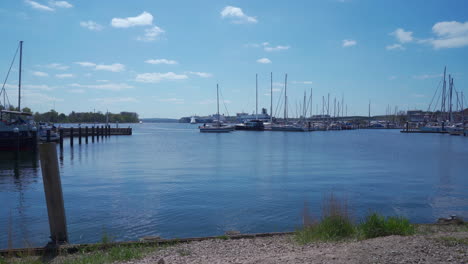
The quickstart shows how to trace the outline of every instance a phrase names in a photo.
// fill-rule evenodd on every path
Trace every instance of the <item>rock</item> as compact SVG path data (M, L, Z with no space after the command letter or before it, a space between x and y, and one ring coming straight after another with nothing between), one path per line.
M164 258L162 258L158 260L157 264L165 264Z
M463 219L462 218L455 215L452 215L448 218L439 218L437 222L437 224L448 225L463 225L464 223Z

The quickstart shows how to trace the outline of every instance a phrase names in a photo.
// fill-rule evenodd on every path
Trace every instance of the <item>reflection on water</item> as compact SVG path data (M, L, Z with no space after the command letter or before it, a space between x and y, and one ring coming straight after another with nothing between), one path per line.
M76 243L99 241L104 229L119 240L132 240L149 235L158 235L166 238L195 236L220 235L226 230L238 230L242 232L258 232L289 231L301 224L302 207L306 201L312 214L319 216L321 200L326 193L333 192L339 196L347 198L356 217L361 217L370 210L377 210L386 215L404 215L416 222L433 222L436 218L455 214L468 217L468 162L468 138L443 135L419 135L403 134L393 130L364 130L303 133L267 132L252 133L243 131L227 134L200 134L194 125L182 124L144 124L135 126L133 136L103 138L80 146L77 139L73 148L66 139L63 149L57 148L58 152L70 241ZM7 247L9 229L13 233L14 246L43 245L47 242L49 233L42 181L37 155L23 153L17 158L12 154L2 153L0 159L0 248Z

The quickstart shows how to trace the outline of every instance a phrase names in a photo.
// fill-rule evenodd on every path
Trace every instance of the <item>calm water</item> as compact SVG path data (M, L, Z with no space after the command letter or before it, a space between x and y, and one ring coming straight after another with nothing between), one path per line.
M157 235L165 238L216 235L221 235L227 230L238 230L242 232L259 232L290 231L301 225L303 205L307 202L312 213L319 217L322 197L331 192L347 199L357 220L372 209L387 215L404 215L416 222L433 222L437 218L455 214L468 217L468 138L443 135L402 134L397 130L366 130L300 133L238 131L230 134L202 134L191 124L144 124L134 126L134 135L107 138L97 143L71 147L66 139L60 165L70 241L75 243L100 241L104 231L119 240L135 240L142 236ZM48 240L49 230L39 162L33 157L23 157L18 163L2 154L0 165L0 248L6 248L10 229L15 246L44 245Z

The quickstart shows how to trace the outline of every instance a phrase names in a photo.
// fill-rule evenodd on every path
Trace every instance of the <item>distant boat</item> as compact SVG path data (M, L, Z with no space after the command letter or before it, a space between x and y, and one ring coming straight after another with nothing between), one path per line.
M190 124L196 124L197 122L195 117L193 115L190 120Z
M219 107L219 87L217 83L217 120L218 121L213 124L209 125L204 124L203 126L199 126L199 128L200 132L205 133L225 133L229 132L234 131L234 126L231 126L223 124L220 120Z

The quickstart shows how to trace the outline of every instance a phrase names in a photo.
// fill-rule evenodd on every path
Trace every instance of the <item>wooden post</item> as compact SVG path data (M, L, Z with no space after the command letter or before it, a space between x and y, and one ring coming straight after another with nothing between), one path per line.
M47 130L46 133L46 142L50 142L51 130Z
M95 128L96 127L92 126L91 131L92 143L94 143L95 135Z
M88 144L88 126L86 126L85 129L85 143Z
M59 131L59 140L60 148L63 148L63 139L64 135L63 128L60 128Z
M73 142L74 144L73 139L73 135L74 137L73 133L74 135L73 127L70 127L69 134L70 132L70 146L73 147Z
M408 133L409 129L409 122L406 122L406 130Z
M78 128L79 145L83 144L82 143L82 130L80 125Z
M100 128L98 125L96 128L96 137L98 143L99 141L100 132Z
M106 126L108 127L108 135L110 138L111 134L111 126L110 125Z
M66 220L61 182L59 171L56 147L56 143L47 143L39 144L39 151L43 181L49 221L51 244L55 245L59 244L68 243L68 238Z
M37 130L34 130L34 127L32 132L31 132L33 140L33 151L36 152L37 150L37 144L38 140L37 135Z
M101 137L103 140L104 136L104 132L105 134L104 130L104 126L101 126Z

